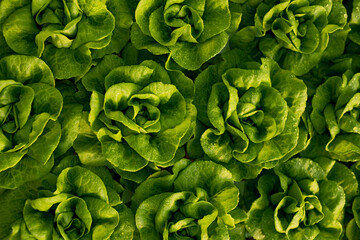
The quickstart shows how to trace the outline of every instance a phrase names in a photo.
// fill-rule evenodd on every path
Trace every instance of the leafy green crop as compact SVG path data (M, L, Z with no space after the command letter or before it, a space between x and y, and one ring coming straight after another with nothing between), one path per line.
M54 163L53 153L59 143L61 134L61 127L57 120L63 105L62 97L59 91L55 87L55 81L49 67L41 60L30 56L14 55L0 59L0 90L1 106L0 111L1 115L0 148L0 186L3 188L15 188L27 181L34 180L46 174L52 167Z
M89 170L76 166L76 167L64 169L59 175L57 179L55 192L44 190L39 191L39 197L35 199L30 199L26 200L23 211L23 219L14 223L12 227L13 231L9 239L27 238L30 239L82 239L86 238L95 239L108 239L113 236L120 237L119 231L124 223L119 221L131 221L131 213L127 212L125 207L121 205L120 196L111 187L106 187L101 178Z
M360 231L359 216L360 211L359 206L360 202L360 197L358 196L357 196L353 199L351 199L352 203L347 207L349 217L348 218L348 223L347 221L345 236L350 240L356 239ZM359 164L356 164L352 166L352 171L353 171L355 175L357 180L357 184L354 184L358 186L358 182L360 178Z
M307 239L339 239L342 232L341 220L345 203L345 193L338 183L326 179L326 174L320 165L310 159L300 158L296 158L275 167L274 174L265 174L258 179L258 189L260 196L251 206L246 224L248 231L253 235L255 239L263 239L270 236L276 239L301 239L305 237Z
M184 0L176 1L168 0L164 1L156 0L140 0L135 12L136 24L133 25L131 33L132 41L135 47L139 49L146 49L156 55L165 54L169 54L168 62L173 61L185 69L194 70L198 69L201 65L220 52L226 46L228 39L228 35L226 32L231 26L231 24L236 24L237 20L232 19L240 16L232 15L229 6L229 1L225 0L206 0L192 1Z
M288 0L284 1L274 0L267 1L255 0L247 0L243 5L243 20L240 29L231 40L231 44L236 47L243 48L256 48L257 53L275 60L283 67L292 71L295 75L299 76L308 72L323 58L333 57L341 55L345 46L345 42L349 29L345 27L347 20L347 13L345 8L340 1L336 0L323 1L301 0L294 1Z
M92 130L101 144L101 153L111 164L121 170L133 172L141 169L151 162L156 165L165 166L173 165L174 158L176 154L192 135L196 111L192 104L193 92L193 82L180 72L168 72L156 62L150 61L144 61L140 65L126 66L119 66L107 72L108 65L101 63L86 75L83 79L83 84L88 91L92 91L90 102L90 111L88 115L88 120Z
M102 0L92 1L81 0L63 1L50 1L33 0L19 1L7 0L1 2L0 19L0 25L2 29L1 35L3 35L7 45L16 53L42 57L51 68L56 78L61 79L67 79L73 77L81 76L86 73L90 66L92 57L90 49L102 49L108 46L112 39L112 35L117 38L123 38L123 36L115 31L115 27L129 27L132 22L130 14L126 12L126 3L123 1L111 1L107 2ZM119 20L122 13L127 20L119 23L114 20ZM115 51L122 50L114 48ZM114 45L120 43L111 43Z
M327 79L326 82L318 87L312 101L313 110L310 116L315 129L319 134L323 134L326 127L330 135L326 149L333 157L343 161L354 161L359 160L360 154L359 148L360 138L359 108L360 104L360 73L353 74L351 71L347 71L340 77L335 76Z
M152 175L137 188L133 197L133 202L139 204L137 209L135 218L137 227L140 233L141 239L170 239L177 238L190 239L194 238L201 239L227 239L238 226L237 224L243 221L246 214L242 211L236 208L238 204L238 188L233 184L231 173L220 165L211 162L199 161L192 163L184 159L175 164L174 168L174 175L165 172L160 175L156 174ZM161 188L157 187L159 184Z
M322 240L359 240L360 233L360 0L8 0L0 0L0 239L19 240Z
M306 86L302 81L296 78L288 71L280 69L276 63L269 59L262 59L261 65L253 62L245 62L240 59L236 59L238 51L225 56L225 60L229 63L218 67L211 66L200 74L195 81L195 104L199 110L198 118L206 127L200 137L199 141L204 152L210 159L220 162L235 172L238 179L252 177L256 177L263 167L268 168L275 165L280 160L295 154L294 150L298 151L297 145L304 145L299 128L300 118L304 112L306 104ZM210 86L205 91L204 86ZM235 63L239 60L239 64Z

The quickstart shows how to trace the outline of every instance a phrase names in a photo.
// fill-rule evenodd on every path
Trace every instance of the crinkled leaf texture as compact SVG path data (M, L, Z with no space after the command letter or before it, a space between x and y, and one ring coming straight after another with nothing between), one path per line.
M120 199L115 190L110 187L111 184L107 184L95 173L79 166L64 169L59 175L56 184L56 190L53 192L47 190L39 191L39 198L30 199L26 200L23 210L23 219L14 223L10 239L24 238L25 235L27 239L114 239L118 237L124 237L121 239L132 239L134 230L134 217L130 210L120 201L114 201L115 198ZM123 228L127 228L125 232Z
M93 57L97 58L102 57L106 54L120 51L129 38L129 29L132 23L132 17L125 1L106 1L102 0L90 1L81 1L73 0L69 1L33 0L18 1L6 0L1 2L0 13L1 16L0 21L1 34L4 38L8 46L16 53L42 57L46 63L50 66L56 79L66 79L83 76L89 69L92 61L91 50L93 51Z
M358 238L360 231L360 221L359 217L360 211L360 205L359 188L357 188L358 191L355 197L356 198L351 199L351 205L348 205L346 209L345 210L348 215L346 219L345 226L346 226L345 235L349 240L354 240ZM360 167L359 163L357 163L352 165L351 169L355 175L357 180L357 185L360 178Z
M172 239L176 238L185 239L229 239L231 234L235 234L236 231L241 232L241 224L246 218L246 213L237 207L239 200L239 190L234 184L231 173L222 166L210 161L203 161L199 160L191 163L188 159L184 159L177 162L173 167L174 171L172 175L165 171L152 175L137 188L133 197L133 201L139 203L135 218L137 227L140 233L140 237L145 240L166 239Z
M0 111L1 115L0 146L0 187L5 188L16 188L25 182L37 179L49 172L54 164L52 155L60 141L61 131L60 124L56 121L58 118L63 106L63 100L61 94L55 87L55 82L50 68L41 60L35 57L19 55L11 55L0 60Z
M194 136L199 138L190 143L195 151L199 151L195 145L200 144L205 155L211 159L222 164L232 171L235 179L239 180L243 178L255 178L263 168L272 168L280 161L286 160L306 147L308 135L306 127L300 119L305 109L307 97L305 84L286 70L280 69L276 63L269 59L262 59L262 64L247 62L241 56L241 52L233 51L224 55L225 61L221 64L209 67L200 74L195 81L195 96L194 103L198 110L198 119L203 125L201 132L196 132ZM190 154L197 154L192 152L190 146Z
M23 214L22 215L24 205L26 200L29 199L36 198L39 191L43 189L48 189L55 190L56 186L56 176L50 173L41 178L31 182L28 182L15 189L9 189L2 193L1 192L0 205L0 213L2 217L0 220L1 229L0 227L0 238L5 239L10 234L13 227L17 221L21 221Z
M246 1L242 5L243 11L243 15L240 29L230 41L231 47L243 49L252 57L266 56L273 59L278 62L281 67L289 70L297 76L303 75L307 73L323 59L335 58L341 56L345 46L345 42L350 29L347 26L347 12L342 2L337 0L321 1L314 1L308 0L298 1L286 0L284 1L274 0L268 1Z
M296 158L276 166L273 172L268 172L261 176L258 181L257 187L260 194L259 198L253 202L248 213L249 217L246 221L246 227L250 234L256 239L335 239L339 239L343 231L342 220L344 216L345 196L344 190L337 182L326 179L326 174L320 165L316 162L310 159L302 158Z
M312 101L312 111L310 117L315 130L319 134L324 134L327 138L326 151L328 151L333 158L342 161L358 161L360 158L360 124L359 120L360 108L360 74L358 73L354 74L351 70L347 70L341 77L337 76L330 77L327 81L318 87Z
M168 54L168 62L172 61L181 67L190 70L197 70L207 61L219 53L225 46L228 40L228 35L227 30L236 29L240 21L239 12L233 8L229 8L229 4L228 0L211 0L189 1L185 0L177 1L168 0L164 1L154 0L140 0L135 11L135 16L136 22L133 26L131 32L131 40L135 47L139 49L146 49L155 55ZM234 9L233 13L229 9Z
M105 58L83 78L83 84L88 91L92 91L90 102L90 109L88 120L92 130L101 144L101 148L96 147L97 156L101 155L115 167L123 171L134 172L144 168L150 162L160 166L169 166L174 164L173 160L178 159L176 155L180 149L192 135L194 129L196 114L196 110L192 102L194 92L192 80L188 78L182 73L177 71L169 72L153 61L144 61L140 65L124 66L122 61L115 62L118 57L112 56L116 59ZM75 149L82 148L77 139ZM85 135L80 134L79 141ZM96 137L91 140L96 142Z
M360 209L360 197L356 197L353 202L352 204L352 208L353 218L347 223L346 230L346 237L350 240L354 240L358 238L360 231L360 221L359 217Z

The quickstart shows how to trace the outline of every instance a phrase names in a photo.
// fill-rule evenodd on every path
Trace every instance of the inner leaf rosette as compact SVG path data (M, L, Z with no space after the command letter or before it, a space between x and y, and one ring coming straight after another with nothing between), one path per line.
M232 181L231 173L222 166L209 161L196 161L192 163L189 160L183 159L174 164L174 173L170 174L165 171L161 174L155 174L151 176L136 189L133 198L134 202L141 203L137 209L135 218L137 227L139 230L141 239L219 239L230 239L231 231L235 231L239 227L238 223L244 221L243 217L247 215L241 209L237 209L239 198L239 191Z
M60 124L56 121L60 114L63 104L61 93L55 87L55 82L49 67L41 60L35 57L16 55L12 55L4 58L0 60L0 165L0 187L7 188L15 188L28 181L34 180L44 175L49 172L54 163L52 155L60 141L61 131Z
M150 161L157 165L167 166L172 165L176 154L192 134L197 109L192 105L193 87L192 81L180 72L167 72L159 65L152 61L146 61L139 65L131 66L119 66L106 75L103 86L99 87L88 81L90 78L85 77L84 84L88 89L93 89L90 102L90 111L88 119L92 129L101 143L102 153L108 161L121 170L134 172L144 168Z
M332 6L330 6L319 4L312 4L306 0L304 1L286 1L274 4L275 5L267 4L263 4L257 8L257 13L258 17L263 20L262 25L264 33L269 30L273 30L272 31L278 41L285 47L293 51L296 51L302 53L312 53L317 49L319 45L321 32L328 23L327 17Z
M275 167L273 173L267 172L259 178L257 185L260 197L252 203L249 213L249 217L246 222L247 229L255 239L263 239L270 236L279 239L297 239L305 237L308 239L339 239L343 231L341 223L344 216L343 209L345 205L345 194L343 189L337 182L326 179L326 174L318 163L309 159L301 158L296 158Z
M16 53L42 57L46 63L50 66L56 79L66 79L84 75L90 67L92 58L90 49L98 50L106 48L111 43L110 49L106 49L106 51L112 51L119 46L114 45L124 45L120 39L126 38L126 34L119 33L119 30L129 28L132 22L130 14L125 2L121 1L120 2L99 0L94 1L82 0L72 0L68 1L54 0L33 0L19 1L15 4L11 0L7 0L2 2L2 7L0 11L0 25L2 28L1 35L3 35L8 46ZM122 8L124 21L120 20L116 8ZM112 41L112 34L120 40ZM108 6L114 13L109 11ZM95 56L101 54L97 52Z
M190 154L192 154L191 148L196 139L198 134L200 144L205 155L211 159L223 164L232 170L237 179L255 177L263 167L270 168L276 165L281 159L285 160L305 146L307 131L299 129L300 119L305 109L306 97L306 87L302 81L292 76L290 72L282 70L272 61L264 58L261 66L253 63L241 68L231 68L227 70L217 70L221 80L217 76L213 76L213 69L209 68L200 75L195 82L196 92L200 96L194 101L199 111L199 119L203 125L203 133L195 134L195 140L190 143ZM207 90L208 93L202 93L201 86L212 85L211 89Z
M29 239L67 239L71 240L84 239L109 239L114 234L118 234L117 227L122 213L118 207L121 201L114 201L115 197L120 199L116 192L104 183L100 177L91 171L81 167L77 166L64 169L57 178L56 187L56 191L43 190L39 191L37 198L26 200L23 210L23 218L21 222L14 223L12 236L16 237L20 235ZM18 228L14 228L17 224Z
M342 75L342 77L336 76L328 78L327 81L318 87L312 101L312 112L310 116L315 130L319 134L325 134L327 141L326 150L330 153L333 158L343 161L358 161L360 158L360 150L359 146L360 138L360 73L355 74L349 70Z
M273 0L269 1L259 1L255 3L247 1L243 4L244 14L240 29L236 34L231 41L232 46L243 48L246 51L256 51L260 50L262 54L275 60L279 63L281 67L291 70L295 75L300 76L310 71L323 58L327 59L341 56L345 46L345 42L349 29L346 25L347 21L347 14L346 9L342 3L338 1L284 0L286 1ZM337 48L340 50L333 50Z
M139 49L146 49L156 55L169 54L167 66L170 66L173 61L182 67L189 70L196 70L205 62L219 53L225 46L228 39L228 35L225 31L231 26L231 15L229 7L229 2L226 0L202 0L198 1L180 0L175 1L171 0L161 1L157 1L141 0L137 6L135 13L136 24L133 25L131 36L135 47Z

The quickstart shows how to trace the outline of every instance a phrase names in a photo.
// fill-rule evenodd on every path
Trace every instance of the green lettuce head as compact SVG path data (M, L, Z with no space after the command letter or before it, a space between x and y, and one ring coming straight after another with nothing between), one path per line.
M174 164L175 156L178 152L184 154L183 146L192 135L196 116L196 110L192 102L194 92L193 81L180 72L168 72L158 64L152 61L144 61L140 65L122 66L120 59L116 56L109 56L83 78L83 82L88 91L92 91L90 102L90 111L88 115L88 120L92 130L96 135L101 144L101 154L114 166L119 170L134 172L143 168L151 162L153 166L169 166ZM76 150L82 148L80 142L85 143L89 140L82 140L82 134L75 145ZM116 60L120 61L117 67L110 68L114 65ZM81 155L79 159L83 161Z
M139 49L146 49L156 55L169 54L168 62L174 62L184 68L190 70L196 70L204 63L219 53L225 46L228 40L228 34L225 32L232 26L238 25L240 21L240 14L231 14L228 0L200 0L196 1L182 0L140 0L135 12L136 24L133 25L131 33L131 40L135 47Z
M129 28L132 22L131 16L127 9L126 2L122 1L112 1L98 0L94 1L84 0L73 0L69 1L51 0L42 1L40 0L31 0L19 1L7 0L1 2L0 9L0 26L2 30L0 33L4 38L8 46L16 53L41 57L51 68L56 79L66 79L84 75L90 67L92 58L90 49L96 50L105 48L111 43L110 47L104 51L120 50L116 48L125 44L122 39L126 39L126 34L119 33L120 29L124 29ZM119 20L121 13L124 21ZM112 42L112 35L117 39ZM104 53L95 53L95 55L101 55ZM110 8L113 12L109 11Z
M12 226L13 230L9 239L43 239L67 239L71 240L82 239L123 239L130 240L134 231L134 217L130 210L121 202L119 194L110 185L102 180L106 174L102 178L93 172L85 168L78 166L63 169L57 178L56 187L56 191L43 190L39 191L38 198L30 199L26 200L23 210L23 218L15 222Z
M358 237L360 233L360 198L359 196L355 198L352 204L352 208L351 209L353 217L347 224L346 227L346 235L347 239L352 240L356 240Z
M360 198L358 185L360 178L360 163L355 163L357 164L353 164L351 168L354 173L355 173L357 181L356 184L357 189L356 196L353 200L351 205L345 210L347 210L346 212L348 215L346 226L346 230L345 234L348 240L353 240L357 239L360 233Z
M199 157L199 151L195 146L197 140L206 156L215 161L223 164L232 171L237 180L243 178L256 177L263 167L270 168L276 165L281 158L285 160L305 147L307 134L305 127L299 128L300 118L304 112L307 98L305 84L294 76L288 71L280 69L276 63L269 59L262 59L262 64L250 62L243 62L237 66L217 67L211 67L201 73L195 81L195 104L198 109L199 128L204 130L195 133L195 138L189 145L188 149L191 157ZM236 55L226 61L233 65L237 62Z
M55 87L55 81L52 73L49 67L41 60L31 56L13 55L1 59L0 62L0 166L0 188L15 188L28 181L34 180L44 175L50 171L54 163L53 153L59 143L61 135L61 127L57 120L63 107L63 99L60 93Z
M358 0L352 0L354 1L350 1L349 8L351 12L351 17L349 21L349 25L351 29L350 33L349 34L349 39L355 43L355 44L360 45L360 36L359 32L360 26L360 10L359 5L360 7L360 1Z
M136 226L139 231L141 239L145 240L176 239L212 239L217 240L234 239L240 239L234 234L240 227L240 223L246 219L246 213L240 209L236 208L239 200L239 191L232 180L231 173L222 166L210 161L196 161L192 163L188 160L182 159L173 166L173 175L165 171L152 175L137 188L133 197L133 202L140 203L135 215Z
M344 217L345 195L344 190L336 181L328 180L325 170L316 162L310 159L302 158L296 158L281 164L274 168L273 173L266 173L259 178L257 187L260 195L260 197L252 203L246 222L246 227L249 233L256 239L287 239L291 240L296 239L340 239L343 232L342 221Z
M262 0L258 1L246 1L243 5L244 16L240 29L231 40L231 46L242 48L258 55L259 50L264 56L272 58L278 62L282 68L291 70L295 75L300 76L310 71L323 58L332 58L339 56L343 53L349 28L345 26L347 22L347 12L341 1L335 0L323 1L301 0L275 0L265 1Z
M334 159L337 159L343 161L356 161L360 160L360 123L359 119L360 113L360 73L353 74L353 72L349 70L344 73L342 77L334 76L327 79L326 82L318 87L312 101L312 111L310 116L313 126L317 133L322 135L327 140L326 149Z

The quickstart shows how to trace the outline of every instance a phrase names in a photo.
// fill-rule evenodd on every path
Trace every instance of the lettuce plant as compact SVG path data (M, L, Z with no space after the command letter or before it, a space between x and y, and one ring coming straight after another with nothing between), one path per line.
M124 44L119 42L124 36L118 31L122 28L129 28L132 22L130 13L126 11L127 7L125 1L110 1L98 0L94 1L76 0L67 1L53 0L42 1L38 0L28 0L24 1L16 0L7 0L1 2L0 9L0 22L1 32L8 46L16 53L42 57L51 68L56 79L66 79L81 76L89 69L92 60L90 49L102 49L106 47L112 42L111 47L105 51L119 51L115 45ZM114 22L120 19L119 14L122 14L126 20L118 22ZM111 40L114 32L114 37L118 38L118 44ZM115 11L109 12L107 4ZM117 27L116 31L113 30Z
M63 100L61 94L55 87L55 81L52 73L49 67L41 60L35 57L18 55L11 55L0 60L0 118L1 122L0 137L0 188L15 188L27 181L31 181L44 175L50 171L54 163L53 153L59 143L61 134L61 126L57 121L63 106Z
M188 160L184 159L176 163L174 167L174 175L167 172L157 173L151 176L136 189L133 197L133 201L140 204L136 211L136 225L140 233L140 237L145 240L166 239L215 239L220 240L240 238L230 238L240 222L246 218L246 214L239 209L236 209L239 199L239 191L232 180L231 173L222 166L208 161L196 161L192 163Z
M120 61L110 72L105 71L111 66L106 64L106 59L83 78L83 82L88 91L92 91L90 102L90 111L88 115L88 120L92 130L96 135L101 144L101 153L112 165L121 170L133 172L140 170L151 162L156 165L165 166L173 165L174 158L178 151L184 152L181 148L192 135L196 116L196 108L192 105L193 91L193 82L181 72L168 72L158 64L152 61L144 61L139 65L123 66L119 57L109 56ZM79 142L85 142L84 137L80 136ZM75 145L81 147L78 141Z
M360 202L359 187L357 193L357 194L353 200L351 205L346 208L345 210L348 215L346 220L349 220L345 223L346 229L345 236L350 240L354 240L358 238L360 231ZM359 185L358 183L360 179L360 167L359 163L355 163L357 164L353 164L351 168L354 173L355 173L357 181L357 188Z
M23 211L24 205L27 199L32 199L37 197L38 192L45 189L55 191L56 187L54 187L56 183L56 176L52 174L48 174L43 177L26 183L22 185L15 189L8 189L1 193L0 202L0 213L2 217L0 220L1 229L0 227L0 239L9 239L5 238L10 235L12 230L12 226L14 226L15 222L20 221L23 217Z
M360 1L358 0L352 0L354 1L349 2L353 4L348 4L350 5L351 13L351 18L349 21L349 25L351 29L350 33L349 34L349 39L351 40L358 45L360 45L360 37L359 33L360 21L359 17L360 11L359 7L360 3Z
M360 233L360 197L358 196L353 201L351 210L353 215L353 218L347 223L346 230L346 234L347 239L352 240L353 240L357 239Z
M121 202L120 197L114 189L110 188L110 184L106 185L100 177L91 171L79 166L64 169L57 178L56 187L56 191L52 192L47 190L40 191L38 198L26 200L23 210L23 218L13 224L10 239L29 239L121 239L132 239L132 234L134 227L130 225L133 221L133 216L130 210L125 207ZM123 228L125 224L128 228L125 232ZM124 233L129 233L130 230L130 235L124 235Z
M256 239L332 239L339 239L343 231L342 220L344 216L345 196L344 190L336 181L328 180L325 170L316 162L310 159L304 158L295 158L279 165L275 167L273 173L266 173L259 178L257 186L260 197L252 203L246 222L247 231Z
M341 76L334 76L327 79L326 82L318 87L312 101L312 111L310 117L315 130L318 134L322 134L327 140L326 150L329 152L332 157L342 161L356 161L360 159L360 150L359 146L360 138L359 107L360 87L360 74L358 73L354 74L350 69Z
M68 240L188 240L192 239L211 240L317 240L360 239L360 0L46 0L0 0L0 239L19 240L41 239Z
M135 47L139 49L146 49L156 55L169 54L168 62L174 62L184 68L190 70L196 70L204 63L219 53L225 46L228 40L228 35L226 32L232 25L236 29L240 19L240 14L231 14L228 0L206 0L192 1L184 0L176 1L168 0L164 1L160 0L140 0L135 11L135 16L136 22L133 26L131 32L131 40Z
M263 167L271 168L282 158L288 158L305 147L305 139L308 133L299 129L300 118L304 112L307 98L305 85L301 80L296 78L288 71L280 69L276 63L269 59L262 59L262 64L241 62L236 67L238 52L234 51L231 59L228 55L227 62L232 62L230 66L211 67L202 72L195 81L195 104L199 111L198 118L204 126L203 133L199 135L199 141L206 156L213 160L223 164L232 170L237 179L255 177Z
M359 230L355 221L358 202L359 194L359 178L360 180L359 164L354 164L342 163L331 158L331 155L326 150L327 140L320 135L314 135L314 136L310 144L306 149L300 153L301 157L310 158L320 166L324 171L326 175L327 180L337 182L341 186L344 191L345 195L345 205L343 211L345 214L341 222L343 226L343 231L341 239L356 239L358 235Z
M295 75L300 76L310 71L315 65L319 63L322 57L331 58L341 55L344 50L345 42L349 29L345 26L347 22L347 12L341 1L335 0L323 1L301 0L287 0L283 1L275 0L266 1L258 0L247 0L243 5L243 18L240 29L231 40L231 45L234 47L255 49L251 50L257 55L262 54L275 60L279 63L281 67L291 70Z

